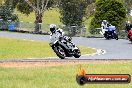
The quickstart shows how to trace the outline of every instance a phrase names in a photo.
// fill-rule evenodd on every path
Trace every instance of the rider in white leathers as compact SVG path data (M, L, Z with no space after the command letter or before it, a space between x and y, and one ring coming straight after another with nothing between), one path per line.
M105 32L108 31L108 29L107 31L108 25L109 23L105 20L103 20L101 24L101 31L100 32L103 36Z
M52 43L52 45L55 41L61 39L59 38L63 38L67 41L70 41L71 38L66 36L64 36L64 33L62 29L58 28L57 27L55 24L51 24L50 27L51 34L50 35L50 43Z
M64 33L62 29L58 28L57 27L55 24L51 24L50 27L51 34L50 35L50 43L54 43L57 39L58 41L60 37L64 35Z
M64 36L64 33L62 29L58 28L57 28L55 24L51 24L50 27L51 34L50 35L50 45L54 51L57 55L59 57L62 59L63 59L68 56L69 57L74 56L75 58L79 58L81 55L79 48L73 43L70 37L66 36Z

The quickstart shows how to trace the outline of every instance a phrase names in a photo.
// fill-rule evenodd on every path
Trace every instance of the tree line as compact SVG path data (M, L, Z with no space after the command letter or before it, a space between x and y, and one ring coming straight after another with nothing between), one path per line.
M112 24L118 27L119 27L124 23L126 18L126 14L129 13L132 8L132 0L1 0L0 4L2 5L1 6L0 9L1 11L4 7L5 10L6 6L8 10L7 11L11 14L16 7L21 13L29 15L31 12L35 12L35 18L36 18L34 22L35 22L36 26L35 27L35 31L38 32L39 32L39 28L42 22L43 22L42 18L44 17L45 10L52 8L56 8L56 7L60 9L60 15L61 13L60 21L64 24L68 26L69 25L76 25L80 26L83 25L84 18L89 18L87 17L91 16L91 15L95 17L92 19L91 26L90 25L91 29L92 29L100 26L100 22L104 19L109 21ZM13 18L15 21L15 19L18 20L18 18L13 14L12 13L12 17L8 18L9 19ZM2 15L3 14L2 11L0 13L0 17L7 18ZM3 2L5 3L3 4L1 4ZM8 13L3 13L6 14ZM8 17L10 16L6 16Z

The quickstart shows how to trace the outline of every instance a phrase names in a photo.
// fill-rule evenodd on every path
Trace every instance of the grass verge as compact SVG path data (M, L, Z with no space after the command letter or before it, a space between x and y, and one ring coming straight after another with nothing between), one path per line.
M16 39L4 38L0 38L0 59L16 59L27 58L25 59L30 58L38 58L51 57L55 57L56 55L53 51L49 45L49 43L48 42L36 41L22 40ZM82 54L91 54L96 52L96 50L94 49L88 48L83 46L79 46L80 49Z
M31 68L33 67L27 68L8 68L0 67L0 88L80 88L80 87L76 82L75 78L77 73L77 68L80 66L76 65L64 65L66 66L52 67L38 67ZM94 63L94 61L87 64L83 64L82 66L86 71L89 74L128 74L132 75L132 70L131 72L132 66L132 61L101 61L103 62L95 61ZM83 86L83 88L132 88L132 83L128 84L88 84Z

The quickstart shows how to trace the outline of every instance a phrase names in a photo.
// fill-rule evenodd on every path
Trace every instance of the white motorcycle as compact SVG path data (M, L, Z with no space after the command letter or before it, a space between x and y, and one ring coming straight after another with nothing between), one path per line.
M56 39L51 39L54 41L50 42L50 45L58 57L62 59L65 59L65 57L70 57L74 56L75 58L79 58L81 55L80 49L73 43L71 38L66 36L62 36L64 37L60 37L56 38L58 37L52 37Z

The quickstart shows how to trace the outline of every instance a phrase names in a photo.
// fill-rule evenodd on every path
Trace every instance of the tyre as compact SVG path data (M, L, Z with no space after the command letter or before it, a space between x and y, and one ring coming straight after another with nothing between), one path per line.
M132 45L132 37L131 35L129 40L131 43Z
M115 34L114 37L117 41L119 39L117 34Z
M131 43L132 45L132 40L129 40Z
M107 37L105 38L108 40L111 38Z
M64 49L60 46L56 46L58 47L54 47L54 51L59 58L64 59L65 59L66 55Z
M109 40L110 38L109 39L109 34L105 33L107 34L104 34L105 39Z
M117 40L118 40L118 37L114 38Z
M105 36L106 40L109 40L110 39L109 36Z
M81 55L81 53L79 49L75 49L74 51L74 55L72 55L76 58L79 58Z

